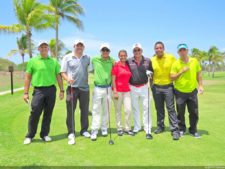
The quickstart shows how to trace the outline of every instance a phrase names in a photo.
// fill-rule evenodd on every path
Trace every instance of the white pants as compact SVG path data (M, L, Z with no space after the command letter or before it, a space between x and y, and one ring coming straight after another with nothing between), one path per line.
M109 111L110 109L111 95L111 87L107 88L104 88L94 87L93 97L92 120L92 130L99 130L101 125L101 129L103 130L107 130L108 126L108 120L109 116L108 107L109 106ZM109 105L107 104L107 89L108 91L108 97Z
M152 118L150 106L150 103L149 104L149 115L148 112L148 97L149 97L149 102L150 102L150 96L149 96L148 95L148 87L149 86L145 85L141 87L130 86L131 90L131 93L132 109L134 117L134 130L139 131L137 130L141 130L140 110L139 99L142 104L143 116L143 121L144 129L146 133L151 133L152 123Z
M122 105L124 105L125 119L125 130L127 131L131 130L131 118L130 120L131 116L131 97L130 92L118 92L118 97L119 95L118 99L114 99L115 112L116 118L117 129L120 130L124 129L123 128L122 123L122 116L121 118L122 112L121 114L122 109Z

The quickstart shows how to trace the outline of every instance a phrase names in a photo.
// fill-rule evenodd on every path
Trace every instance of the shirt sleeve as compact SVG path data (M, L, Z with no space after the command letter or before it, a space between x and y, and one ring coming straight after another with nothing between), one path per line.
M176 66L176 65L175 61L172 65L170 73L173 74L177 74L178 72Z
M149 59L149 70L153 72L154 72L151 59Z
M115 75L116 77L118 70L116 65L114 65L112 69L112 75Z
M67 62L67 58L65 55L64 57L61 64L61 68L60 72L64 72L63 73L67 72L68 67Z
M30 60L27 65L26 68L26 73L31 74L33 73L32 64L32 60Z
M89 71L89 72L93 72L94 71L93 59L94 58L90 59L89 69L88 67Z
M202 69L200 64L198 60L196 60L196 62L197 70L196 68L197 72L203 71L202 70Z

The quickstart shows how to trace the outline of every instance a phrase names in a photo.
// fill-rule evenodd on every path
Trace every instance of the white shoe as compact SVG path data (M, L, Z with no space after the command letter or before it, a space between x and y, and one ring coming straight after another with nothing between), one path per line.
M138 129L134 129L133 132L136 133L140 132L142 130Z
M70 145L74 145L75 143L75 135L73 134L69 134L68 139L68 144Z
M46 136L41 139L46 142L51 142L52 140L52 138L48 136Z
M90 138L90 136L91 136L89 132L85 131L87 132L85 132L81 135L84 136L86 138Z
M103 129L101 130L102 136L106 137L108 134L108 133L107 129Z
M24 142L22 143L25 145L27 145L31 143L32 141L32 139L30 138L25 138Z
M97 136L98 132L97 130L92 130L91 135L90 137L92 141L96 141L97 140Z

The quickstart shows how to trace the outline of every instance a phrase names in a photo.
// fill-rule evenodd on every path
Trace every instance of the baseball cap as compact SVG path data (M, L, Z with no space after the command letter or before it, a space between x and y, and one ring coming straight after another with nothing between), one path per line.
M80 39L76 39L78 40L75 40L74 45L75 46L79 44L81 44L85 46L84 43L84 41Z
M133 50L136 48L142 49L142 45L139 43L135 43L132 48L133 48Z
M187 44L179 44L177 47L178 51L182 49L184 49L188 50L188 48Z
M38 43L38 47L39 47L44 44L48 45L49 46L48 42L44 41L42 41Z
M101 43L100 50L100 51L104 48L106 48L110 50L110 45L107 43L103 43L102 45Z

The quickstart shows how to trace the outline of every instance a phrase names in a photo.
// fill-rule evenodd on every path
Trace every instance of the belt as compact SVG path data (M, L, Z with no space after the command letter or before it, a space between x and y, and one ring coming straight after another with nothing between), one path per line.
M55 87L55 85L50 85L52 86L46 86L34 87L36 89L43 89Z
M112 86L110 85L99 85L95 84L95 87L104 88L108 88Z
M171 84L165 85L160 85L154 84L155 87L164 88L173 87L173 86L172 82Z

